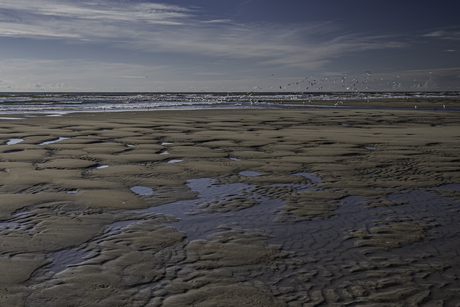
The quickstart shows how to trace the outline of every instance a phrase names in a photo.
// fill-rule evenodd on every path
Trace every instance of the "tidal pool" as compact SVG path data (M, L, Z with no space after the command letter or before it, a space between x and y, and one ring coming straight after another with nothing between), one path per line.
M11 222L0 222L0 230L2 230L8 228L9 228L15 225L17 223Z
M239 173L239 175L253 177L261 175L260 173L253 171L243 171Z
M108 165L101 165L95 168L96 169L102 169L107 168L110 166Z
M46 145L51 144L64 140L68 139L70 138L62 137L58 137L60 138L49 141L43 142L37 145Z
M5 144L8 145L12 145L17 144L23 141L24 141L24 139L16 138L11 138L13 139L9 139L9 141Z
M150 188L142 186L135 186L130 188L130 190L136 194L141 195L151 195L153 194L153 190Z

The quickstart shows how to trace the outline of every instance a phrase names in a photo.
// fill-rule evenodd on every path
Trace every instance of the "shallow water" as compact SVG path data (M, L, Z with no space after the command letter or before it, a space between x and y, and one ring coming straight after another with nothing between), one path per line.
M48 269L48 271L57 274L63 271L70 265L78 264L84 261L84 258L90 254L82 250L71 249L69 250L64 250L53 253L52 258L53 256L53 261L51 265Z
M62 137L58 137L60 138L49 141L43 142L37 145L46 145L51 144L64 140L68 139L70 138Z
M260 176L261 174L257 172L253 171L243 171L238 173L240 174L238 175L253 177Z
M132 224L134 224L139 222L142 220L123 220L125 221L120 221L112 223L109 227L109 231L113 231L122 229Z
M174 160L170 160L166 163L178 163L184 161L180 159L172 159Z
M444 185L432 188L434 190L445 190L460 191L460 184L446 184L448 185Z
M188 240L205 239L208 235L222 231L229 228L258 229L272 236L268 243L282 246L285 250L294 251L299 255L314 257L320 262L331 263L329 252L337 255L334 261L353 261L363 251L352 247L354 240L342 240L349 230L357 230L356 227L369 229L377 226L389 216L402 217L409 215L433 215L444 226L436 228L437 236L446 236L454 239L460 231L450 212L451 208L458 208L460 204L454 199L420 191L390 195L388 199L407 203L399 206L389 207L366 208L362 197L350 196L337 202L338 208L335 216L328 219L314 219L309 221L291 222L277 222L276 217L284 203L281 199L269 199L250 192L256 186L239 183L220 185L213 185L213 179L204 178L200 179L189 180L187 184L192 190L199 193L197 200L180 201L147 209L133 211L137 213L158 213L172 215L182 220L171 225L186 234ZM206 213L196 214L199 205L211 201L219 201L232 196L252 197L260 203L252 207L235 212L219 213ZM430 241L423 241L393 251L398 254L421 252L429 245L433 248ZM310 185L291 185L299 189L312 190ZM440 255L441 249L436 253Z
M17 144L24 141L24 139L16 138L12 138L14 139L10 139L6 144L7 145L12 145Z
M6 229L14 226L17 223L11 222L0 222L0 230Z
M130 190L136 194L141 195L151 195L153 194L153 190L150 188L142 186L135 186L130 188Z

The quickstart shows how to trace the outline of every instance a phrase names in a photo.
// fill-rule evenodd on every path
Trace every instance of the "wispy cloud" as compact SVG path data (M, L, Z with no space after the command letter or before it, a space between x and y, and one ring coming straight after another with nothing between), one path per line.
M449 28L438 29L425 34L422 36L428 37L432 37L441 39L452 40L460 40L460 31L459 27L447 27Z
M0 6L0 37L22 37L36 39L66 39L108 44L119 48L140 50L150 52L159 52L190 53L201 56L223 57L252 60L255 64L300 66L314 69L326 64L329 60L345 53L377 49L400 48L405 45L386 37L364 37L356 35L343 35L333 23L319 23L282 25L278 24L258 23L239 24L228 19L211 18L204 20L197 9L157 3L139 2L98 1L93 3L83 1L55 0L3 0Z

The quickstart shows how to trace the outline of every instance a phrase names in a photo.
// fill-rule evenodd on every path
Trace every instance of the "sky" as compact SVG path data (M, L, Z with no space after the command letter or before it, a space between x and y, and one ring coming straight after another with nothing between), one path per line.
M417 1L407 0L315 0L164 0L1 0L0 5L0 92L76 92L195 92L296 91L307 92L326 91L460 91L460 0Z

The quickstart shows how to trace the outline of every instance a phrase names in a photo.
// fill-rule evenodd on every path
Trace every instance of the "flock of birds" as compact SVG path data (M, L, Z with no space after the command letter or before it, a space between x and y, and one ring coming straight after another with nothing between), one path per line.
M288 83L284 85L280 85L279 88L272 86L265 90L271 92L278 89L283 92L307 92L311 93L326 92L362 93L374 91L378 88L381 91L396 91L401 87L402 83L415 90L423 90L424 84L418 82L414 78L411 84L407 84L407 78L402 78L398 75L394 75L390 78L376 77L373 76L371 71L366 71L364 75L360 78L343 76L334 78L328 77L317 78L310 76L294 81ZM259 101L255 98L251 98L265 91L264 88L255 85L252 90L247 92L239 98L245 98L253 104ZM343 101L336 101L335 106L343 105ZM271 78L275 78L275 74L271 74ZM229 94L224 99L231 97ZM432 72L429 73L431 76Z
M285 91L296 86L295 90L316 91L326 90L335 91L341 88L343 91L362 92L370 89L370 85L375 85L381 88L385 88L388 90L396 90L402 81L401 77L397 75L392 76L391 80L382 78L373 77L371 71L366 71L364 76L361 80L356 77L352 77L352 78L344 76L336 78L327 77L316 79L313 77L307 77L287 84L283 86L279 86L279 89ZM417 79L413 79L413 84L409 85L412 89L421 89L425 84L417 83ZM304 82L306 87L301 87ZM256 87L254 88L261 89L260 87ZM274 77L274 73L270 76ZM270 88L272 91L273 87Z

